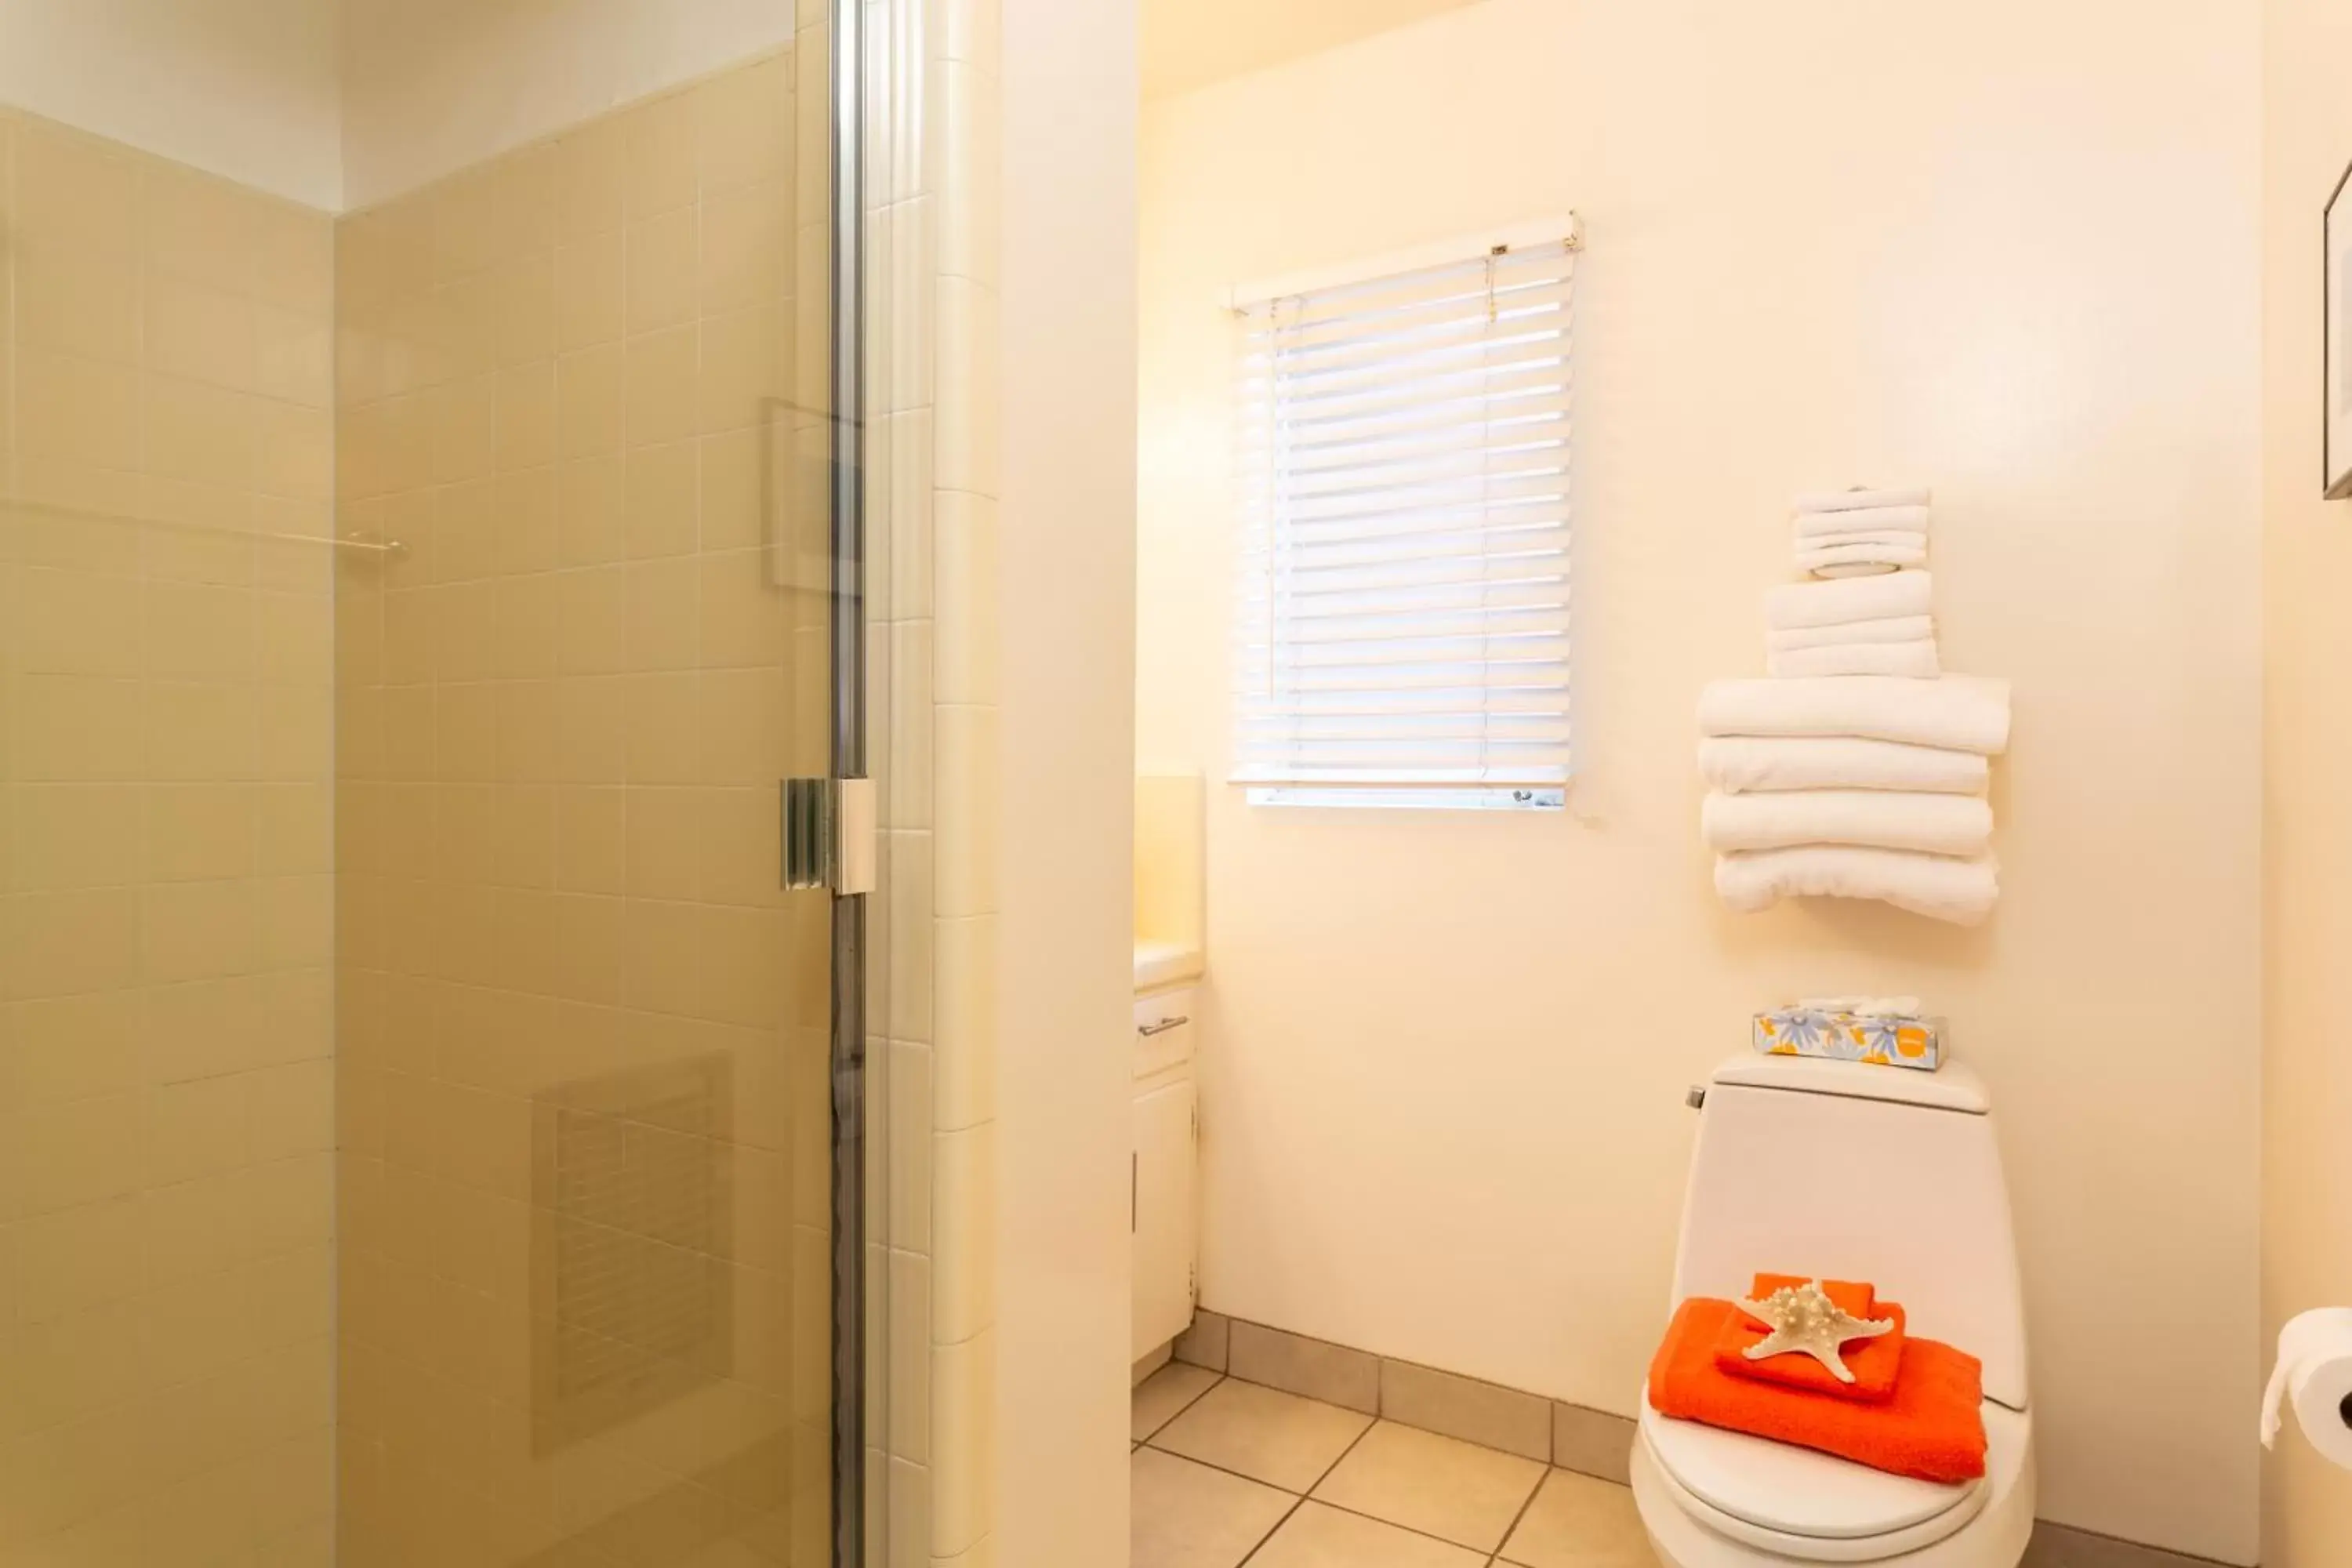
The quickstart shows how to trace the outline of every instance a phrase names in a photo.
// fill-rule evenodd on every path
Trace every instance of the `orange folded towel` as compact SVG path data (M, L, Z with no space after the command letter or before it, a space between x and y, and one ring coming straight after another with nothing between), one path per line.
M1852 1402L1882 1405L1893 1396L1902 1362L1906 1321L1900 1304L1877 1302L1872 1284L1822 1279L1822 1288L1838 1308L1859 1320L1893 1319L1896 1327L1885 1336L1850 1342L1840 1356L1856 1381L1845 1384L1811 1356L1791 1352L1753 1361L1744 1352L1768 1336L1767 1329L1736 1310L1715 1347L1716 1365L1730 1375L1801 1389ZM1805 1285L1809 1277L1757 1274L1749 1299L1759 1302L1778 1289Z
M1746 1317L1729 1301L1694 1297L1682 1303L1650 1367L1648 1401L1658 1413L1823 1451L1881 1470L1948 1484L1980 1478L1985 1472L1986 1438L1981 1414L1981 1363L1974 1357L1937 1341L1908 1339L1895 1391L1885 1404L1864 1404L1727 1374L1717 1364L1715 1348L1732 1321Z

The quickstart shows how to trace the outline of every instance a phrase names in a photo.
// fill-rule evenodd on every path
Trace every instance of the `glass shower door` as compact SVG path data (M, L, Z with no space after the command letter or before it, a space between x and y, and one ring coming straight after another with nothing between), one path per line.
M685 1568L865 1562L862 1433L870 1300L865 1262L865 898L811 884L786 864L784 782L863 772L864 701L856 425L834 418L856 340L845 256L836 46L819 6L788 47L565 132L341 226L342 532L402 551L345 559L338 584L341 748L341 1563Z
M0 1563L278 1563L361 1568L862 1568L890 1557L879 1427L894 1316L867 1216L890 1176L883 1100L885 900L787 866L785 784L881 771L888 681L869 679L863 398L877 311L865 299L864 87L890 79L859 0L818 0L735 62L478 160L379 205L333 216L181 163L154 123L143 149L0 106ZM597 39L529 49L485 8L446 7L436 26L484 28L467 69L419 81L494 107L559 100L590 53L614 50L614 7L579 11ZM884 834L857 885L889 888Z

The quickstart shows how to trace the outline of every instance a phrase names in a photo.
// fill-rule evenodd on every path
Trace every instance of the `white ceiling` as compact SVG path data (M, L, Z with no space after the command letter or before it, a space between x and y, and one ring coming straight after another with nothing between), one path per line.
M1477 2L1474 0L1142 0L1142 75L1144 97L1151 99L1190 91L1224 79L1291 60Z

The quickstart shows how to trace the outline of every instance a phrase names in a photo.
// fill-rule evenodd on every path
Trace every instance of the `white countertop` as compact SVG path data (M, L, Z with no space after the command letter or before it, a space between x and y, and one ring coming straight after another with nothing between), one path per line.
M1138 941L1134 946L1134 987L1138 993L1200 977L1204 968L1202 953L1198 949L1174 942Z

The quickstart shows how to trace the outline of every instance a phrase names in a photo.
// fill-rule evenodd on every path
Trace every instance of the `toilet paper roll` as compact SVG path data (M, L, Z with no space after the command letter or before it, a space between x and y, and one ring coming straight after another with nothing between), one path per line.
M2352 1470L2352 1309L2330 1308L2306 1311L2291 1320L2280 1331L2276 1362L2265 1395L2261 1428L2262 1442L2266 1448L2273 1447L2283 1424L2282 1406L2290 1405L2305 1436L2321 1455L2337 1467Z

